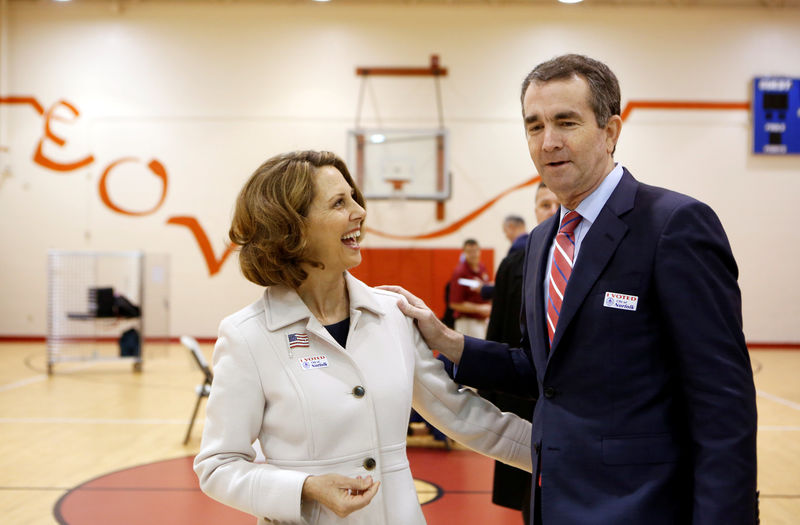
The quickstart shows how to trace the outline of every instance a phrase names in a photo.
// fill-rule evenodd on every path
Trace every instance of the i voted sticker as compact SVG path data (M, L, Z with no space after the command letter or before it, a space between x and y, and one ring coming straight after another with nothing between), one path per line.
M316 355L318 356L303 357L299 358L299 362L302 369L306 370L310 370L328 367L328 359L326 355Z
M630 295L608 291L605 293L604 304L605 307L625 310L632 311L636 311L638 303L638 296Z

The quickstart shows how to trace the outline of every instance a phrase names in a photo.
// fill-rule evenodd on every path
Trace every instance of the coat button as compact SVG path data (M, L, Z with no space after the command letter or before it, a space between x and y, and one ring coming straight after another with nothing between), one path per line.
M362 398L365 394L365 390L363 386L359 385L355 387L354 387L352 391L353 395L358 398Z
M376 467L376 462L373 458L369 457L364 460L363 465L366 470L372 470Z
M536 442L538 443L534 443L533 447L536 454L538 455L540 451L541 446L540 443Z
M543 391L545 398L550 399L552 399L556 394L556 390L552 387L545 387Z

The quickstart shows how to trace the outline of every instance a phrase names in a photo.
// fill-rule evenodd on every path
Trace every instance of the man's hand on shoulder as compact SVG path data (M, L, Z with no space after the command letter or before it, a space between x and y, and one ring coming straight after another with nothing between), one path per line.
M438 350L454 363L459 364L464 345L464 339L463 335L449 328L442 323L431 309L420 299L401 287L392 285L377 286L377 288L393 292L398 294L406 299L398 301L398 306L404 314L414 319L423 337L430 348Z

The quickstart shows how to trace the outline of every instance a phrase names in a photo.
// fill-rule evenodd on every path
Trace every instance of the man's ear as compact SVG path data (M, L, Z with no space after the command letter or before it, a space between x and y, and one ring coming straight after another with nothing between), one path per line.
M607 150L609 154L613 154L619 137L621 132L622 120L619 115L612 115L609 119L606 125L605 130L606 134Z

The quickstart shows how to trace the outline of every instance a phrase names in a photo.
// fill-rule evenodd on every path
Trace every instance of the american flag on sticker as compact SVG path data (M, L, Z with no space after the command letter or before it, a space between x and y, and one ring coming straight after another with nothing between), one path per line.
M309 348L309 339L307 334L301 333L293 333L288 335L289 348Z

